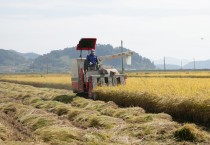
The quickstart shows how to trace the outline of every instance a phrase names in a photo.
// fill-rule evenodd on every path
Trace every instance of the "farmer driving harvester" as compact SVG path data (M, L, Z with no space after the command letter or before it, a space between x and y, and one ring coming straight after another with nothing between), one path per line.
M98 64L99 64L97 56L95 55L95 51L96 50L92 49L90 54L88 55L87 55L86 59L85 68L86 72L88 69L93 70L97 70L98 68Z

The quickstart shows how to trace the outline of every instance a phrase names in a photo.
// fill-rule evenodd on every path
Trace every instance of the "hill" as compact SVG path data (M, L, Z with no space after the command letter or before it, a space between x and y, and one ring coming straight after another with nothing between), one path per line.
M181 69L181 67L177 65L171 64L166 64L166 70L176 70ZM164 70L164 65L162 64L157 64L156 67L157 70Z
M49 53L39 57L36 59L35 60L33 65L31 66L35 71L46 72L48 68L49 73L50 72L65 72L70 71L71 67L71 60L75 58L78 58L80 54L80 52L78 51L73 47L69 48L65 48L64 50L58 50L52 51ZM134 52L134 54L132 57L132 65L130 66L125 64L125 68L128 69L133 69L148 70L155 69L155 65L148 59L139 55L139 54ZM108 44L109 45L103 45L99 44L97 45L96 54L98 56L109 55L122 52L120 51L122 50L118 47L116 48L112 48L114 47ZM119 69L121 68L121 59L114 59L116 60L106 61L105 63L106 65L110 65L114 66ZM85 51L82 53L83 57L86 57L87 53ZM127 51L130 49L123 48L123 51Z
M69 48L66 48L62 50L55 50L43 55L39 55L35 53L31 52L32 53L22 53L12 50L8 50L0 49L0 73L15 72L66 72L70 71L71 67L71 60L79 57L80 53L79 51L78 51L73 47ZM155 65L147 58L141 56L137 53L134 52L133 56L132 57L132 65L126 65L124 62L125 66L125 69L130 69L147 70L151 70L155 69ZM96 52L97 56L109 55L122 52L120 51L122 50L118 47L116 48L112 48L114 47L110 45L104 45L98 44L97 47ZM105 65L110 65L116 67L117 69L121 69L121 58L105 62ZM83 57L86 57L87 53L88 52L83 52ZM123 48L123 51L127 51L130 49Z
M198 69L210 69L210 60L207 60L203 61L195 61L195 68ZM184 69L194 69L194 62L189 62L188 64L184 65Z
M179 59L171 57L165 57L165 59L166 64L175 65L180 66L182 62L182 65L185 65L189 63L190 61L186 59ZM154 60L155 65L158 65L163 64L164 60L164 59L157 59L159 60Z
M16 66L22 64L26 62L26 59L20 55L13 51L8 50L0 49L0 66Z
M41 55L31 52L29 53L18 53L26 59L29 60L34 60L40 56Z
M28 72L31 70L29 69L35 58L36 59L39 55L35 53L22 53L12 50L8 50L0 49L0 73L18 72Z
M191 61L184 59L179 59L167 57L165 58L166 64L166 69L169 70L177 70L181 69L181 60L182 62L182 67L183 65L182 69L194 69L194 63L193 61L189 62ZM195 69L210 69L210 58L209 60L197 61L195 61ZM163 64L163 60L159 59L154 61L155 65L158 70L163 70L164 68Z
M14 50L6 50L4 51L9 51L15 54L23 57L27 60L33 60L39 57L40 55L32 52L26 53L21 53Z
M195 61L195 69L210 69L210 60L204 60L202 61ZM181 66L179 65L175 65L177 64L169 63L171 64L166 64L166 69L169 70L177 70L181 69ZM184 65L183 65L182 69L194 69L194 62L192 61L188 63ZM156 68L161 70L165 69L164 68L163 64L156 64Z

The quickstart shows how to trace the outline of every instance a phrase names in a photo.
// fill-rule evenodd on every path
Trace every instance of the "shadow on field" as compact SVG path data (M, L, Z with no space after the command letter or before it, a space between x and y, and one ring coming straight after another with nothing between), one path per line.
M53 100L53 101L57 101L65 103L65 104L70 103L72 102L75 97L78 97L74 94L70 95L62 95L56 96Z
M88 93L80 92L82 93L77 93L76 96L82 97L88 99Z

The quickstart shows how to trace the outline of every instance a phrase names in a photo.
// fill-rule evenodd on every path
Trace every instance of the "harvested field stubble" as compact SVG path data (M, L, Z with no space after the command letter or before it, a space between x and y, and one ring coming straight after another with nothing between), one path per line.
M60 145L67 144L140 144L183 144L183 142L177 142L175 136L175 132L181 130L179 129L183 126L173 121L169 115L163 113L157 114L146 114L143 109L138 107L124 108L119 108L115 103L111 102L106 103L101 101L95 101L77 97L70 92L65 90L51 89L42 89L29 86L7 83L0 83L0 99L2 100L0 104L0 113L2 113L15 122L16 121L23 130L20 129L19 133L25 134L25 140L21 141L28 141L31 145L33 142L43 144L45 143L50 144L56 144ZM193 129L198 132L202 132L203 136L199 136L187 144L192 144L192 142L210 143L209 133L200 130L197 126L193 126ZM6 143L11 141L14 142L18 142L18 139L6 138L7 139L0 142ZM0 123L3 124L4 120L0 119ZM62 101L64 100L70 100L64 103ZM65 97L70 98L72 99L65 99ZM62 96L60 100L58 96ZM6 131L2 129L2 133Z

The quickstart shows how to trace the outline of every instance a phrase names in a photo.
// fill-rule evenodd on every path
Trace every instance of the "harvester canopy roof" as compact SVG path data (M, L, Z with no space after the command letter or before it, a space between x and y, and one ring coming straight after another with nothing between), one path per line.
M96 48L96 40L98 39L94 38L82 38L79 42L79 44L77 46L77 50L95 50Z

